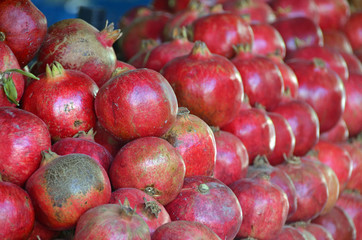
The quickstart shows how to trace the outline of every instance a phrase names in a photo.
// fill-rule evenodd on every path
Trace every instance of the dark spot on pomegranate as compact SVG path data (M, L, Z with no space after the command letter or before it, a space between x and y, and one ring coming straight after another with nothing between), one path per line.
M74 120L74 126L77 127L78 127L84 122L80 120L76 120L75 122Z

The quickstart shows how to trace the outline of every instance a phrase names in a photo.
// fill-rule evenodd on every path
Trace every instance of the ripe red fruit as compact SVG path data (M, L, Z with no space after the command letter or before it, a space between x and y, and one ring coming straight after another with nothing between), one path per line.
M351 44L352 48L354 51L360 49L362 46L362 35L361 33L362 27L361 23L362 19L362 12L355 12L350 16L345 24L342 28L342 29L346 35Z
M143 137L130 142L121 148L113 161L109 170L109 175L113 188L115 189L127 187L133 187L144 191L155 198L159 202L164 205L175 199L178 193L180 192L185 174L185 164L180 154L170 143L163 139L155 137Z
M235 14L224 12L226 13L216 13L212 14L199 18L193 22L192 27L192 41L201 41L205 43L212 53L218 54L228 58L234 57L233 45L240 44L247 44L252 46L253 42L253 33L251 28L249 25L242 17Z
M176 58L165 65L161 72L171 85L176 93L179 105L189 109L191 113L199 117L211 126L221 126L230 122L237 114L240 108L244 93L241 78L239 73L235 66L226 58L216 54L212 54L203 42L197 41L194 46L190 54L186 56Z
M304 222L298 222L292 225L295 227L303 233L312 234L312 237L317 240L334 240L332 236L323 226L316 224Z
M130 70L135 70L136 68L136 67L128 63L121 61L117 60L116 63L116 67L111 76L112 77L117 76L115 75L120 75L120 74Z
M164 77L156 71L148 69L136 69L138 70L128 71L109 80L99 91L95 100L95 110L99 121L105 129L115 136L124 141L128 141L136 138L150 136L161 136L168 130L175 121L178 108L176 96L170 85Z
M326 29L328 30L323 30L323 34L324 46L330 48L334 49L340 52L348 53L352 54L352 48L350 43L347 37L342 30L336 29Z
M12 183L8 182L3 182L0 175L0 203L1 215L0 222L1 226L0 231L0 239L27 239L33 228L35 219L35 215L33 205L27 192L18 186Z
M88 155L98 162L107 172L113 158L106 148L99 144L94 141L94 133L92 129L87 133L83 131L77 133L73 138L65 138L60 140L53 144L51 148L53 152L57 153L59 155L65 155L75 153L80 153Z
M106 148L111 154L113 157L117 154L119 150L125 143L121 141L115 137L110 133L103 128L100 124L98 120L97 122L94 129L95 129L94 141L99 144Z
M272 240L306 240L306 239L300 231L294 227L288 225L284 225L282 229L278 234L271 238L269 239ZM307 240L311 240L313 239L309 239Z
M9 107L0 107L0 144L1 148L0 155L0 171L3 180L22 186L33 173L38 168L42 158L41 151L49 149L51 145L50 135L47 127L43 121L33 114L20 109Z
M83 154L71 154L63 156L59 156L50 152L50 156L42 162L43 166L38 169L28 180L26 184L26 189L30 196L34 205L37 220L42 224L54 230L64 230L74 228L80 216L89 209L108 202L111 195L111 186L106 172L95 160L88 156Z
M11 49L18 60L21 67L23 67L31 61L38 51L45 37L47 30L47 20L43 13L29 0L11 1L13 0L4 0L0 2L0 42L6 43Z
M324 132L320 135L320 139L326 141L339 143L338 142L346 142L349 136L349 132L346 124L342 117L333 128L325 132Z
M282 228L286 221L288 213L289 207L287 196L283 190L278 186L270 182L266 173L261 174L249 179L249 178L240 179L231 184L230 187L235 194L242 208L244 215L243 221L237 236L242 238L249 237L260 239L265 239L278 233Z
M186 221L180 220L178 221L173 221L169 223L165 224L161 226L156 230L152 236L152 240L189 240L198 239L217 240L221 239L208 227L201 223L193 221Z
M163 205L162 205L152 197L146 193L138 189L134 188L120 188L111 193L111 198L109 202L113 204L118 204L119 202L123 202L127 199L131 208L133 208L136 213L141 216L144 221L145 221L149 228L151 236L157 228L171 221L170 217Z
M298 92L298 86L299 86L297 78L295 74L291 68L286 64L282 61L275 61L275 63L279 69L281 73L283 81L284 89L283 95L282 97L282 101L291 98L297 98Z
M238 115L231 123L225 125L220 129L231 133L238 137L242 141L248 151L249 161L251 165L254 159L257 155L266 155L271 153L275 147L275 129L271 119L267 116L266 112L260 109L253 108L240 111Z
M37 221L35 221L33 230L27 239L28 240L39 240L39 238L42 240L51 240L55 238L59 235L59 232L57 231L52 230L45 226L41 224Z
M147 40L142 40L140 48L134 56L128 60L128 63L131 64L137 68L143 68L147 59L148 56L151 50L160 44L160 43L152 39L145 39Z
M201 175L206 176L212 176L216 159L216 145L214 135L210 127L201 119L193 114L189 114L189 111L185 108L180 108L175 122L171 127L162 137L175 147L176 149L181 155L185 163L186 169L185 177Z
M323 30L326 29L338 29L344 26L350 16L351 13L349 4L347 0L314 0L316 4L317 10L319 17L319 25Z
M150 233L147 225L143 219L129 205L128 201L126 199L123 205L115 204L106 204L95 207L89 210L82 215L77 223L74 240L97 239L117 239L140 240L151 240Z
M119 25L120 29L124 29L125 28L138 18L148 16L152 14L153 10L151 7L145 6L135 6L125 12L122 16L119 22Z
M351 53L340 52L341 56L343 57L346 62L349 73L349 75L354 74L352 73L358 74L362 74L362 65L361 61L357 58L357 56Z
M23 109L33 113L42 119L47 125L53 140L59 140L60 138L71 137L80 131L87 131L95 126L96 120L96 116L94 110L94 99L98 89L97 85L92 79L82 72L73 70L65 70L60 64L56 62L51 67L47 66L47 70L45 74L41 74L39 80L31 83L27 88L24 93L22 104Z
M237 180L246 176L247 171L249 163L248 153L244 145L240 139L234 135L228 132L220 130L214 130L214 134L215 138L217 151L216 152L216 161L213 176L217 179L228 185Z
M219 180L205 176L195 176L193 177L185 178L183 186L180 193L173 201L166 205L166 209L173 221L178 220L182 220L199 222L205 225L215 232L221 239L230 240L234 238L239 230L243 217L239 202L233 192Z
M349 154L351 158L352 162L352 171L351 176L348 182L346 187L349 189L353 189L357 190L362 193L362 143L357 140L350 143L343 143L342 146Z
M319 23L319 14L315 0L308 0L304 1L294 0L271 0L270 4L275 13L277 18L280 19L287 18L304 17L308 18L312 20L317 24Z

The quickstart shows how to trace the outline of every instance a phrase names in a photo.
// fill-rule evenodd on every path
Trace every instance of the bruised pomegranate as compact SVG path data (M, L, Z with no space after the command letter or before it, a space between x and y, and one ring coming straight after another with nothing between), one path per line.
M200 222L178 220L180 221L174 221L165 224L161 226L154 232L152 236L152 240L192 240L196 239L219 240L221 239L208 227Z
M43 166L38 169L28 180L26 184L26 189L30 196L34 205L37 220L42 224L54 230L64 230L74 228L80 216L89 209L108 202L111 195L111 186L106 171L93 159L87 155L81 154L71 154L63 156L59 156L55 153L49 152L48 157L44 159Z
M163 139L155 137L145 137L134 140L123 146L114 159L109 170L109 176L114 189L129 187L137 188L144 191L155 198L159 202L164 205L172 201L177 195L181 189L183 180L185 175L185 164L179 152L169 143Z
M195 176L193 177L185 178L181 191L177 197L173 201L166 205L166 209L173 221L180 220L192 221L199 222L205 225L215 232L221 239L228 240L233 240L239 230L243 217L239 202L233 192L225 185L220 181L211 177L203 176Z
M334 127L327 131L322 133L320 136L320 139L326 141L339 143L338 142L346 142L349 136L349 132L346 124L343 118L341 118Z
M6 43L11 49L18 60L21 67L23 67L29 63L35 56L44 40L47 30L47 20L43 13L29 0L21 0L17 1L7 0L0 1L0 42Z
M170 128L175 121L178 108L176 96L170 85L162 75L155 71L150 69L135 69L137 70L128 71L109 80L104 86L100 88L95 100L95 109L99 122L105 129L118 138L124 141L128 141L136 138L150 136L161 136Z
M189 55L174 59L165 65L161 72L163 76L167 79L175 91L179 105L188 108L191 113L199 117L211 126L221 126L230 122L237 114L241 106L244 92L242 81L239 73L235 66L226 58L210 52L207 46L203 42L197 41Z
M146 193L138 189L134 188L120 188L111 193L111 198L109 202L115 204L119 203L119 201L124 202L126 198L129 201L130 207L134 209L137 214L141 216L144 221L145 221L149 228L151 236L157 228L171 221L170 217L163 205L162 205L152 197Z
M274 236L275 237L270 238L270 240L307 240L299 230L294 227L288 225L284 225L279 233ZM310 240L312 239L307 239Z
M96 120L96 116L94 110L94 98L98 91L98 88L94 81L87 75L77 70L64 70L60 63L55 62L52 66L47 65L46 73L39 76L40 80L32 82L27 88L22 99L22 109L33 113L42 119L47 125L53 140L59 140L60 138L71 137L80 131L87 131L95 126Z
M123 205L115 204L104 204L93 208L84 213L78 220L75 232L74 240L99 239L117 239L140 240L151 240L150 233L147 225L143 219L130 206L128 200L125 200Z
M185 177L200 175L209 176L213 174L216 158L216 145L214 135L210 127L200 118L192 114L185 108L180 107L178 112L176 121L166 133L162 137L174 146L181 155L185 163L186 169Z
M95 81L100 88L110 77L115 68L116 60L116 56L112 46L115 41L120 37L120 30L114 30L113 23L107 26L101 31L99 31L94 27L81 19L66 19L55 23L48 28L47 34L39 53L36 69L39 74L46 70L46 65L57 61L66 69L78 70L88 75L91 79Z
M20 109L9 107L0 107L0 172L3 180L22 186L39 166L42 158L41 151L49 149L51 145L50 135L47 127L41 119L33 114Z

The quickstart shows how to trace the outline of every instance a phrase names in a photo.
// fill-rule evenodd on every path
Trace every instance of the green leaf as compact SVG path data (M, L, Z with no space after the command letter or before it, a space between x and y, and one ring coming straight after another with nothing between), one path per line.
M9 77L4 80L3 86L5 94L10 102L16 104L18 106L19 106L19 102L17 101L17 97L18 97L15 85L10 75Z
M3 72L4 73L10 73L14 72L19 73L27 77L33 78L34 79L39 80L39 78L32 74L32 73L24 71L20 69L8 69Z

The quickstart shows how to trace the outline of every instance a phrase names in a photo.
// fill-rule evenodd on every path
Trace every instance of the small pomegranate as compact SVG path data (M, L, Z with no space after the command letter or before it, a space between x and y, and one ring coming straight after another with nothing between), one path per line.
M39 76L40 80L32 82L27 88L22 99L22 109L33 113L42 119L47 125L53 140L59 140L60 138L71 137L80 131L87 131L95 126L96 120L96 116L94 110L94 98L98 91L98 87L90 77L80 71L72 70L66 70L58 63L56 62L50 66L48 64L46 73Z
M228 187L220 181L211 177L203 176L195 176L193 177L185 178L183 186L180 193L173 201L166 205L166 209L170 215L172 221L181 220L200 222L208 227L216 233L221 239L228 240L233 240L239 230L243 217L242 211L239 203L236 197L229 187Z
M130 206L128 200L125 200L123 205L115 204L104 204L93 208L84 213L78 220L75 232L74 240L99 239L99 240L116 239L141 240L151 240L150 232L146 223Z
M137 188L144 191L153 197L163 205L168 203L175 199L178 193L180 192L185 174L185 164L179 152L169 143L163 139L155 137L145 137L134 140L123 146L114 159L109 170L109 176L114 189L129 187Z
M119 203L119 201L123 202L127 199L129 202L130 207L134 209L137 214L141 216L144 221L145 221L149 228L151 236L157 228L171 221L170 217L163 205L162 205L152 197L146 193L138 189L134 188L120 188L111 193L111 198L109 203L115 204Z
M43 166L38 169L28 180L26 184L26 189L30 196L34 205L37 220L42 224L54 230L64 230L74 228L80 216L89 209L108 202L111 195L111 186L106 171L93 159L87 155L81 154L71 154L63 156L59 156L55 153L49 152L42 162Z
M347 188L357 190L362 193L362 143L357 140L356 140L349 143L343 143L342 146L349 154L351 158L352 162L352 171L351 176L348 182L347 183Z
M200 222L178 220L180 221L174 221L165 224L161 226L154 232L152 236L152 240L192 240L196 239L219 240L221 239L208 227Z
M294 227L288 225L284 225L279 233L274 236L275 237L270 238L270 240L307 240L303 235L299 230ZM312 240L313 239L308 239L308 240Z
M339 142L346 142L349 136L349 132L346 124L343 118L341 118L333 128L327 131L320 134L320 140L338 143Z
M127 63L119 60L118 59L116 63L116 67L115 69L112 73L111 77L114 77L123 73L130 70L135 70L136 68L136 67L128 63Z

